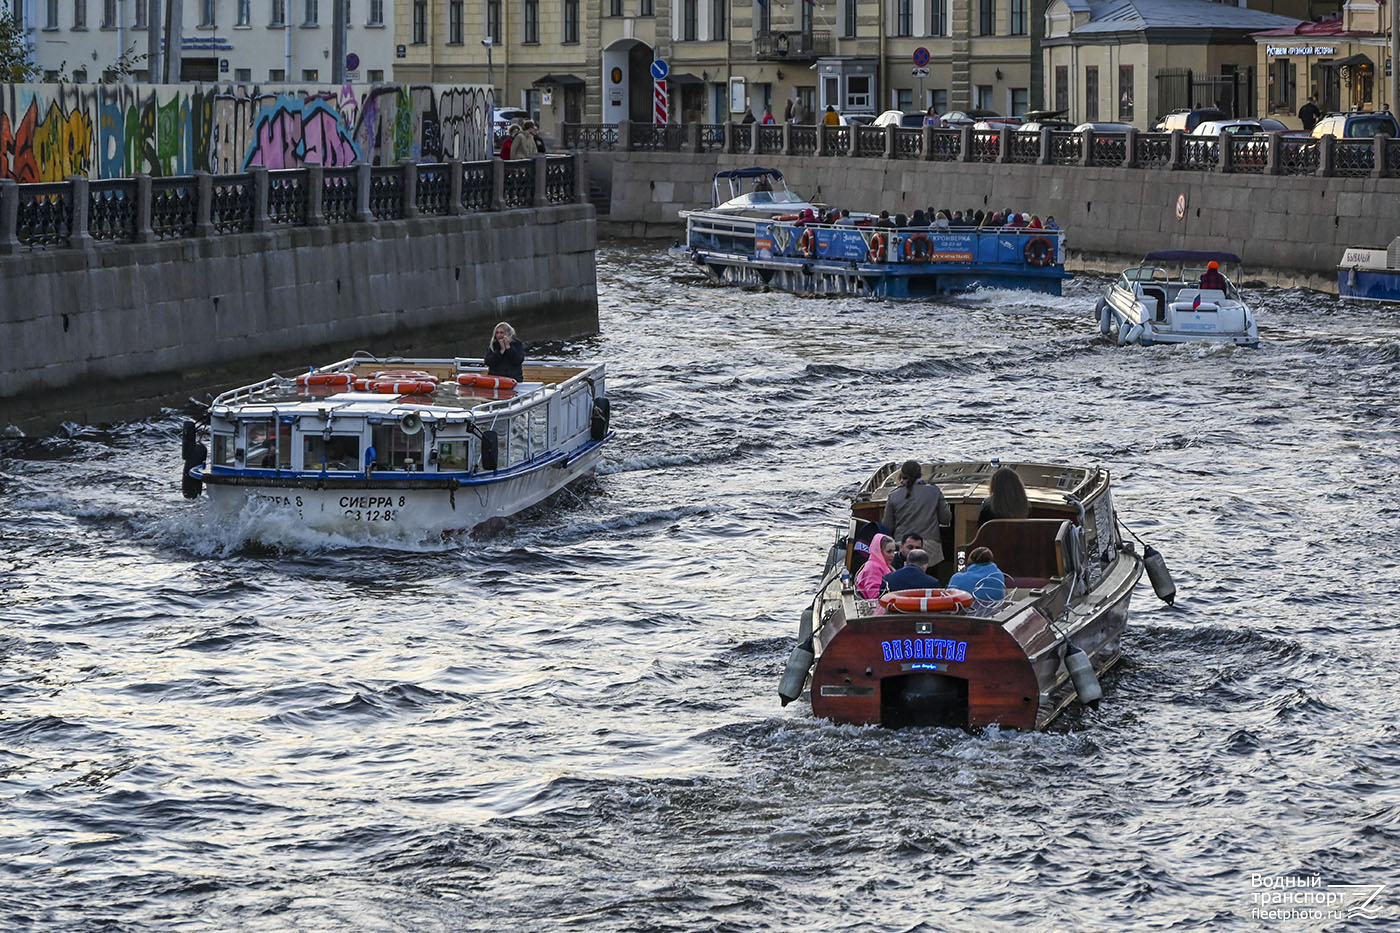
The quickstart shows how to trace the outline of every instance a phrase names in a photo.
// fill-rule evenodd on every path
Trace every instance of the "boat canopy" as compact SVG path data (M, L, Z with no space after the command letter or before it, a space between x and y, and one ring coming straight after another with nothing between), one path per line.
M714 175L714 179L743 179L770 176L778 180L783 180L783 174L775 168L750 167L718 172Z
M1143 261L1161 262L1204 263L1212 260L1240 265L1242 261L1240 257L1233 253L1211 250L1160 250L1147 253Z

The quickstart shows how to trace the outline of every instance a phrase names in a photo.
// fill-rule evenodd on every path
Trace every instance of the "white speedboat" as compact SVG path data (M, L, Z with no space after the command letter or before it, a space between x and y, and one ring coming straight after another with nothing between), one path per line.
M210 450L199 441L194 423L185 424L183 492L192 499L205 487L217 512L226 516L265 509L321 532L360 538L420 536L472 529L492 519L507 517L535 504L595 468L610 432L610 405L605 393L604 364L527 363L521 381L487 375L482 359L382 359L359 355L294 377L278 376L220 394L210 405Z
M1257 348L1259 340L1256 319L1234 282L1239 280L1240 257L1228 252L1191 250L1163 250L1148 253L1138 265L1124 270L1095 308L1102 334L1115 335L1119 345L1134 343L1144 345L1205 341ZM1201 278L1211 260L1220 264L1225 288L1201 288Z

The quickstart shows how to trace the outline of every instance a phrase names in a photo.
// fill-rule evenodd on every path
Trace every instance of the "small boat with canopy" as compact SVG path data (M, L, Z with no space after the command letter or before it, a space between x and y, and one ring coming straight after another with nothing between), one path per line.
M1257 322L1238 287L1242 272L1242 260L1234 253L1210 250L1161 250L1148 253L1138 265L1125 269L1095 306L1101 333L1115 337L1118 345L1205 342L1257 348L1259 341ZM1205 278L1218 271L1218 278Z

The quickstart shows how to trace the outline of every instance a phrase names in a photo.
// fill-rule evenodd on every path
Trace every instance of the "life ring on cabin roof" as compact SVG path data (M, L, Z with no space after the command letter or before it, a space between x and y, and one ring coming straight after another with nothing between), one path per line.
M351 386L353 379L352 373L344 372L325 373L319 372L310 372L296 376L295 383L300 386Z
M1036 267L1044 267L1050 265L1054 258L1055 252L1054 245L1049 238L1042 236L1035 236L1028 241L1024 250L1024 254L1027 264Z
M517 381L509 377L497 376L475 373L464 373L457 377L458 385L497 390L512 389L517 385Z
M893 591L881 595L878 599L879 605L886 610L898 612L945 612L973 605L974 596L963 589L949 589L916 589Z
M408 395L425 395L433 393L438 386L435 381L406 379L402 380L375 378L362 378L355 381L354 386L357 391L385 394Z
M922 264L931 261L933 250L933 242L927 234L918 233L906 238L903 243L903 256L905 261Z
M871 237L870 241L868 257L871 262L883 262L887 261L886 254L886 245L887 241L885 235L880 233L876 233Z
M817 234L815 230L810 228L806 228L798 239L798 250L804 258L811 259L815 258L817 253Z

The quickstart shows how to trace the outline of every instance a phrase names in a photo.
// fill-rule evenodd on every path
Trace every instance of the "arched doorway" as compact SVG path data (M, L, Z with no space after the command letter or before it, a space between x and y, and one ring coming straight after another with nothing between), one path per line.
M649 70L655 54L651 47L636 39L619 39L602 51L602 123L616 123L623 119L641 122L652 122L653 81Z

